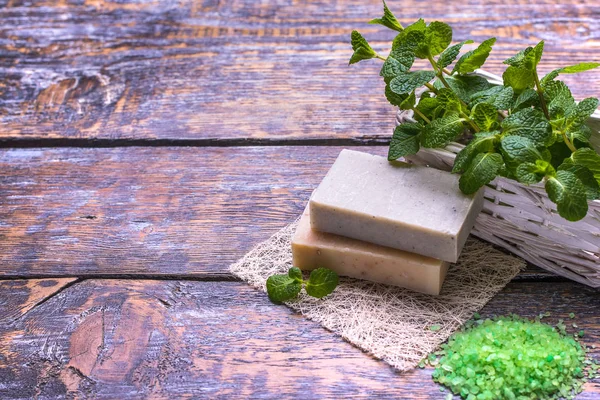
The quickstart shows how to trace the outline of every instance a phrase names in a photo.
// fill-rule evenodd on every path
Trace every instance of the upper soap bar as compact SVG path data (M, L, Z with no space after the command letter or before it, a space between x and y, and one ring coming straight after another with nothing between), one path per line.
M451 262L456 261L482 207L483 189L474 195L464 195L458 188L458 175L422 166L415 166L400 162L390 162L385 158L355 151L343 150L310 199L311 229L336 234Z

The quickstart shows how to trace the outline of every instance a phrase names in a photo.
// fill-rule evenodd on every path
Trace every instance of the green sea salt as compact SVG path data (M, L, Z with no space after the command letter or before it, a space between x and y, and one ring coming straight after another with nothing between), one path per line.
M481 320L482 324L473 324L465 330L452 335L447 344L442 346L442 353L433 375L435 381L447 387L455 394L469 400L504 399L538 399L571 398L577 393L581 392L584 381L584 369L585 351L575 338L562 334L565 328L562 320L556 328L537 320L533 321L514 316Z

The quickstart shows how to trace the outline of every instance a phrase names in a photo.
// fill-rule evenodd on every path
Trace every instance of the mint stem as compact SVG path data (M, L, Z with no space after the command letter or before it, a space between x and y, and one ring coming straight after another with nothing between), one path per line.
M378 54L376 54L375 57L381 60L385 61L388 59Z
M572 153L576 151L577 151L577 149L574 145L568 138L565 131L561 131L562 136L565 143Z
M543 88L542 88L538 77L537 70L534 70L534 76L537 92L540 98L540 104L543 111L547 119L550 120L550 118L546 103L545 101ZM568 140L566 139L566 135L565 138L567 142Z
M421 112L416 108L413 107L412 109L414 113L418 114L426 123L430 123L431 121Z
M431 84L429 83L425 83L425 86L431 91L436 94L438 93L437 89Z

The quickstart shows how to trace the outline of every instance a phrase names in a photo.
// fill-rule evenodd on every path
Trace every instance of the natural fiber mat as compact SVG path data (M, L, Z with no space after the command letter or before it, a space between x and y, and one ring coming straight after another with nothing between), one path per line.
M402 371L412 369L429 353L433 351L508 283L525 265L524 261L494 249L491 245L470 237L457 263L451 265L440 295L436 296L422 294L406 289L354 279L341 277L339 285L332 294L322 299L317 299L302 293L297 300L285 303L291 308L328 329L340 335L351 343ZM266 279L273 274L286 273L291 266L291 238L298 223L294 222L254 248L241 259L230 267L231 272L258 289L266 292Z

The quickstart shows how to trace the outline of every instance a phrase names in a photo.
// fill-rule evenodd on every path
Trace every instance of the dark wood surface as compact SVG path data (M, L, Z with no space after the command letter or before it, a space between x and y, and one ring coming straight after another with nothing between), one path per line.
M295 218L341 148L356 145L369 152L385 155L395 113L383 96L376 60L348 68L350 30L361 29L377 50L386 51L391 34L365 21L382 13L379 1L294 2L278 0L188 1L0 1L0 241L0 399L103 398L330 398L334 397L445 398L426 369L400 374L310 321L268 301L267 297L229 276L226 266ZM542 72L575 62L598 61L600 5L597 1L472 1L468 4L433 1L388 2L405 23L420 17L443 20L453 25L456 40L499 37L486 69L499 74L502 60L541 39L547 40ZM575 311L586 344L600 346L599 293L530 266L488 304L482 315L517 313L529 317L550 310L553 322ZM577 98L599 95L600 70L566 78ZM600 397L599 383L593 381L579 399Z

